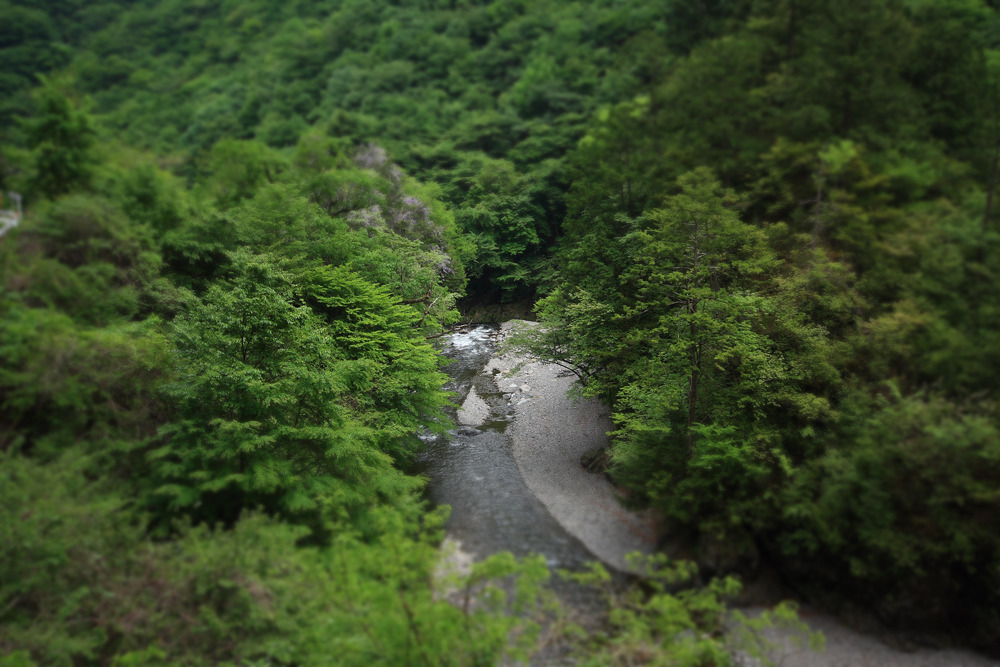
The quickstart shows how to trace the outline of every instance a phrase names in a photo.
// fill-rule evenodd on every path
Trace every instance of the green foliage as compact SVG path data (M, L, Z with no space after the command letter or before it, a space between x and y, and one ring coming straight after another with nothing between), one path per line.
M153 465L162 482L155 495L169 500L171 510L193 512L196 516L233 520L241 508L262 505L292 515L322 510L355 515L375 502L398 502L419 485L391 465L402 448L400 441L412 436L420 419L438 415L443 400L432 362L416 368L429 373L412 402L400 404L398 390L384 386L416 375L413 368L400 363L399 376L392 377L373 355L348 356L347 340L339 339L307 305L295 305L295 285L276 258L239 251L231 256L232 281L213 284L201 300L175 322L173 336L178 350L177 380L167 392L180 417L161 432L166 443L150 453ZM337 288L338 273L320 272L311 275L313 297L333 305ZM392 304L380 292L371 290L391 314ZM380 398L401 408L396 414L379 403ZM370 402L384 409L378 416L367 413ZM417 411L429 405L435 409L430 415Z
M583 645L585 652L580 655L580 665L627 665L636 664L690 666L731 666L737 653L769 665L768 654L777 647L763 637L765 629L777 627L793 632L793 641L800 644L804 638L811 650L822 650L824 639L821 634L812 632L798 618L793 603L784 603L752 619L729 608L725 602L739 593L741 585L734 577L714 579L706 586L692 585L697 576L697 566L691 561L670 562L665 556L645 557L634 554L630 556L632 566L642 573L644 587L635 586L616 593L606 569L595 563L588 572L567 575L582 583L602 588L608 605L611 625L608 631L591 635Z
M4 241L1 398L3 466L5 544L0 645L11 661L51 664L203 664L207 662L329 663L368 664L374 659L399 664L481 664L528 657L537 647L541 584L549 575L541 558L518 563L502 554L447 584L476 602L459 607L445 600L433 583L442 514L427 512L415 497L424 480L401 472L419 446L418 430L448 428L441 357L424 338L457 318L453 305L464 284L462 259L470 253L436 187L409 179L373 144L347 159L338 142L319 137L301 145L292 160L255 141L222 141L201 164L205 178L190 196L176 179L132 154L77 175L72 192L45 201L35 192L24 225ZM282 519L240 518L243 511L258 508ZM62 492L39 497L50 484ZM111 488L139 500L126 503Z
M332 339L345 359L366 359L370 365L370 382L365 391L353 395L367 424L378 429L381 448L399 459L405 459L416 447L415 434L420 427L445 428L443 408L448 404L448 395L440 389L448 379L439 370L441 358L420 334L421 323L413 310L397 303L388 290L371 284L344 268L319 267L307 270L302 276L298 289L304 298L325 321Z
M26 448L48 455L81 441L90 443L96 452L103 448L116 449L151 435L162 407L157 394L159 380L170 367L166 340L157 332L156 321L99 329L82 329L66 316L49 310L28 308L14 301L0 302L0 360L0 412L3 426L0 432L0 448L5 450Z
M35 153L34 173L29 183L30 192L46 196L53 196L66 193L88 182L93 165L94 159L91 149L94 138L90 117L85 110L76 108L72 100L47 80L42 78L42 86L35 94L36 111L34 117L23 124L29 145Z
M454 307L461 295L512 300L546 294L536 307L543 325L523 329L509 344L576 372L585 391L611 402L616 423L612 456L614 479L688 529L768 551L794 581L838 587L893 621L963 633L984 645L996 642L997 412L1000 245L996 214L1000 21L994 2L896 0L493 2L47 2L42 9L0 0L1 186L25 193L25 218L0 240L0 447L5 451L4 528L32 550L3 554L3 662L134 664L218 662L327 663L332 640L341 661L478 664L525 659L538 628L520 613L536 601L491 590L460 611L432 595L431 537L416 530L418 480L398 470L418 448L418 428L445 429L440 362L425 340L460 318ZM728 661L719 636L721 583L700 593L623 597L599 660ZM543 577L541 565L497 558L461 585L518 572L529 593ZM21 488L56 521L21 520L14 499ZM148 516L126 514L111 481L141 499ZM152 545L141 536L149 522L173 538ZM336 551L291 548L294 541L336 545ZM79 562L67 531L83 525ZM273 519L238 518L261 506ZM35 74L57 69L32 92ZM205 525L169 524L179 514ZM45 484L68 489L42 499Z
M183 189L171 175L148 164L140 164L122 174L118 184L118 199L123 212L131 220L148 225L158 238L181 224L183 220L191 215L191 208L184 195Z
M94 194L72 194L33 208L31 217L26 220L18 242L23 250L21 256L2 271L6 284L29 304L55 307L85 322L101 324L158 312L172 312L185 296L160 275L162 262L150 226L132 221L113 200Z
M993 508L958 516L1000 478L984 458L995 425L995 388L975 369L993 366L995 297L978 286L993 279L997 258L991 212L996 176L990 150L993 125L987 34L997 15L981 3L846 2L697 4L700 21L685 22L668 40L680 56L658 69L650 64L655 48L636 41L648 86L641 94L597 114L573 156L558 285L537 307L543 324L512 344L575 369L589 392L611 401L616 425L611 457L615 479L684 525L717 536L755 534L795 579L814 578L876 605L885 619L927 628L958 615L976 641L996 644L987 628L997 601L986 562L994 558L995 540L985 533ZM710 163L728 192L695 168ZM905 594L896 583L904 576L921 577ZM948 571L944 581L918 573ZM943 475L925 482L927 469Z
M5 63L0 76L0 122L4 126L10 124L17 113L25 111L29 101L19 97L18 93L34 85L36 73L44 73L66 64L70 56L69 50L58 39L58 30L51 15L39 8L6 1L0 5L0 14L5 18L0 27L0 62Z
M530 203L516 198L500 207L500 229L527 224L524 251L489 233L481 238L483 277L473 286L484 293L527 294L534 288L548 229L556 226L563 213L564 159L582 133L589 113L631 88L642 49L624 49L631 39L670 18L669 3L606 0L596 3L473 4L459 6L380 2L362 6L356 3L274 5L266 2L192 9L179 2L87 6L67 5L51 16L73 47L69 73L80 88L93 96L97 115L127 143L181 157L186 177L200 171L214 174L200 183L226 205L247 197L257 184L279 178L273 166L274 153L295 145L304 134L332 134L351 146L377 141L391 150L412 175L448 186L458 180L462 163L485 156L512 160ZM35 49L53 31L39 24L18 48ZM476 210L479 200L465 201L465 188L448 195L450 205ZM473 221L477 227L495 226L494 215ZM26 84L18 77L10 83L19 92Z
M529 257L536 252L541 242L539 230L544 226L542 211L532 199L524 178L517 175L510 163L498 162L485 165L475 178L462 208L458 210L456 218L461 228L475 238L475 254L468 266L470 275L498 286L504 299L509 300L521 289L531 284Z
M850 448L832 451L812 463L791 488L784 514L795 523L813 524L813 529L804 527L786 537L796 550L832 549L853 551L858 544L869 554L865 559L851 558L853 574L868 578L886 571L906 572L906 576L925 577L945 560L990 578L989 563L995 562L1000 544L982 519L998 513L1000 498L992 484L999 458L996 422L990 405L959 406L939 398L903 397L896 396L858 426L859 436Z
M281 167L281 161L265 146L257 142L225 139L212 146L205 169L208 175L206 181L219 208L225 209L253 196L258 188L265 182L273 182Z
M706 169L679 178L677 194L665 198L662 206L629 225L610 251L624 267L612 284L602 283L603 273L592 273L574 293L561 288L541 302L540 309L546 327L510 344L527 348L531 354L566 364L587 381L587 392L615 399L618 428L612 460L614 478L643 493L669 515L715 531L760 521L762 492L786 466L788 454L775 447L779 433L766 421L794 404L807 422L823 418L822 399L802 392L813 370L797 362L793 342L813 346L818 342L793 314L783 314L766 277L778 264L761 231L739 220L733 194L722 189ZM769 335L779 332L792 339L786 349L777 351ZM571 275L583 275L582 267L570 268ZM606 294L605 301L594 298L594 292ZM568 262L583 261L573 252Z
M240 663L365 665L377 660L389 664L495 664L503 659L526 659L534 649L538 628L530 614L540 607L541 586L549 574L541 558L518 562L504 555L478 563L472 572L439 584L474 597L475 603L459 607L442 598L432 581L443 513L426 514L423 529L389 509L377 512L378 538L364 541L348 529L341 532L329 548L294 546L305 531L259 515L246 515L229 531L182 527L170 542L150 542L116 496L82 476L85 460L70 454L45 467L17 455L3 455L0 477L0 643L8 664L76 664L81 661L105 665ZM508 596L506 582L512 576L518 583Z

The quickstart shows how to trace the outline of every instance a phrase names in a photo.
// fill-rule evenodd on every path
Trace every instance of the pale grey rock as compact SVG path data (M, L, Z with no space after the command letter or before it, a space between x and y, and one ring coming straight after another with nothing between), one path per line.
M486 422L490 415L490 409L488 405L476 392L473 386L458 412L456 418L458 424L477 428L481 426Z

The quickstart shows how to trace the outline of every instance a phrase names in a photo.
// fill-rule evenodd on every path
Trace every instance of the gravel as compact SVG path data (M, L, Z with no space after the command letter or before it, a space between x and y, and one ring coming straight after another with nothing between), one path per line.
M650 514L627 511L620 505L616 491L603 475L587 473L579 461L582 454L606 444L612 427L607 408L593 399L573 400L566 395L575 377L558 366L536 362L512 355L497 355L485 367L513 408L513 422L507 433L512 438L514 458L527 486L562 527L581 541L597 558L614 569L629 571L625 556L631 552L653 553L658 535L657 523ZM874 637L851 629L830 615L805 607L800 616L813 630L821 631L826 639L826 651L813 653L795 645L789 632L773 630L767 634L780 648L770 655L776 665L803 667L990 667L1000 663L965 650L938 650L923 648L907 651L891 647ZM503 334L521 323L507 322L500 329ZM477 395L469 407L471 414L476 408ZM754 616L760 609L746 609L745 613ZM756 664L751 659L742 664Z
M633 552L650 553L654 550L658 533L652 514L631 512L622 507L615 489L603 475L588 473L579 461L584 453L608 443L607 433L612 426L607 409L596 400L586 399L575 401L566 396L575 378L559 366L534 362L512 355L500 355L493 358L483 371L493 376L500 390L513 392L509 401L514 411L513 423L506 433L511 437L515 461L527 486L560 525L579 540L601 561L616 570L629 571L626 555ZM506 323L501 331L508 331L512 323Z
M874 636L865 634L852 629L830 615L804 607L800 612L800 617L812 630L821 632L825 639L825 651L813 652L794 644L791 633L772 629L764 635L781 648L771 653L771 658L776 665L791 667L994 667L999 663L986 657L966 650L918 648L904 650L887 645ZM752 609L748 615L755 615ZM755 663L747 661L748 666Z

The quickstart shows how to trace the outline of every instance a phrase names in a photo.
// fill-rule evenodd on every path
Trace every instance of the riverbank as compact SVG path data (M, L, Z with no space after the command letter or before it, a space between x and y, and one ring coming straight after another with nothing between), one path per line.
M489 361L483 372L492 378L513 411L513 420L506 434L511 438L514 458L526 485L561 526L578 539L599 559L607 565L621 571L629 571L626 555L633 552L651 553L655 548L658 531L655 519L650 512L638 513L628 511L619 503L616 490L603 475L586 472L580 462L581 456L589 451L607 444L607 432L613 427L606 407L592 399L571 400L567 395L576 377L557 366L535 362L512 354L497 354ZM510 331L512 323L508 322L501 327L501 335Z
M506 434L511 439L513 456L524 482L560 526L585 545L587 549L608 566L627 572L626 554L633 552L652 553L659 533L655 519L650 514L625 511L618 501L616 491L603 475L586 472L579 460L584 453L607 444L607 433L612 427L607 408L595 400L583 399L576 401L566 396L576 377L555 365L536 362L512 354L494 354L481 372L502 394L511 418ZM858 632L831 615L805 606L799 615L814 630L823 632L828 648L820 653L809 652L795 645L790 634L776 631L768 637L780 647L771 657L778 664L817 667L993 667L999 663L968 651L920 649L906 651L887 645L876 636ZM487 407L480 397L474 394L463 407L470 419L482 419ZM501 336L509 332L516 322L508 322L501 326ZM743 609L752 616L761 609Z

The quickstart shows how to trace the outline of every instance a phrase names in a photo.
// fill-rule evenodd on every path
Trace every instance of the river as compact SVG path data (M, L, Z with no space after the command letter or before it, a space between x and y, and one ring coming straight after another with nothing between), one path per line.
M456 412L474 390L486 418L478 428L459 427L442 436L425 436L427 447L417 462L417 471L429 477L428 494L434 504L453 507L447 526L448 537L466 554L477 560L505 550L520 556L541 553L552 568L578 569L601 553L603 561L615 563L614 547L631 536L629 531L615 533L621 510L607 511L607 498L600 499L591 486L600 476L584 474L572 456L531 459L523 452L516 458L515 446L552 451L554 439L573 444L580 416L560 421L568 413L582 409L563 397L566 383L552 384L553 372L540 396L499 389L492 374L482 372L494 358L499 327L480 325L440 338L442 353L450 362L445 370L451 379L447 388L455 393ZM966 651L921 649L905 651L887 645L872 636L852 630L832 616L804 606L802 619L827 637L827 649L822 653L806 653L790 645L772 655L777 664L811 667L985 667L999 663ZM595 593L555 579L556 593L581 616L590 614L599 606ZM524 433L516 445L510 433L525 430L525 420L553 422L544 429L534 429L545 438L534 443ZM575 476L579 484L562 499L548 492L546 485L562 483ZM586 534L600 523L612 533ZM556 468L547 472L548 477L536 475L536 467ZM574 510L585 518L574 525ZM590 549L574 535L581 535L592 545ZM544 653L534 664L547 664Z
M492 407L495 416L478 429L460 428L442 436L425 438L427 448L419 460L421 472L430 478L429 493L432 503L451 505L452 511L448 525L448 535L461 544L462 550L480 558L502 551L510 551L519 557L534 553L544 555L550 567L577 567L594 558L584 546L557 523L525 484L513 458L511 441L505 432L512 416L505 400L489 379L480 373L493 354L497 327L477 326L464 333L455 333L445 337L443 352L450 362L446 369L451 381L446 388L457 394L456 404L462 404L472 388Z

